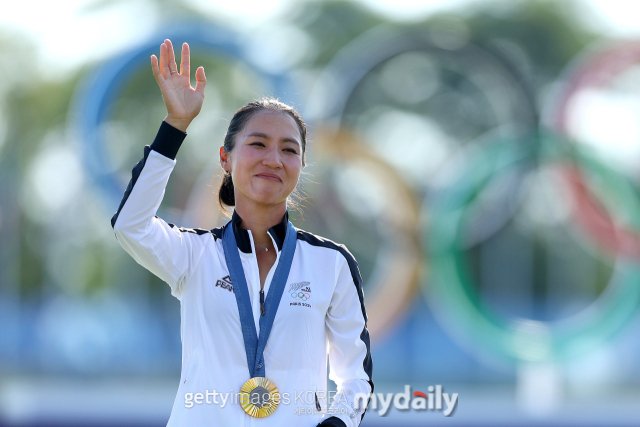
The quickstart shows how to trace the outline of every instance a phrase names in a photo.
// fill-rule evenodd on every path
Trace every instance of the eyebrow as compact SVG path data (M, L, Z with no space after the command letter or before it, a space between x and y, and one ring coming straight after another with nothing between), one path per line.
M269 136L261 132L254 132L250 134L249 133L248 137L257 137L267 139L271 139ZM300 143L295 139L286 137L281 140L284 142L289 142L294 143L300 146Z

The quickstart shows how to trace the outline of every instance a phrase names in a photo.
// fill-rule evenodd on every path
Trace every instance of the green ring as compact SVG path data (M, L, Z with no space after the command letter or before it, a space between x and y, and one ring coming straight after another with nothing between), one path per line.
M499 141L489 146L479 154L443 196L431 201L426 211L430 212L431 222L423 237L423 242L428 249L431 274L427 288L430 303L437 317L451 333L476 350L480 349L511 361L544 362L566 360L580 355L605 343L632 320L640 304L640 264L634 260L617 258L611 280L606 288L591 305L578 314L562 320L548 322L526 319L505 320L482 308L471 292L472 279L466 268L463 247L464 219L470 205L490 179L513 168L531 167L537 161L572 161L581 165L591 188L605 205L623 207L625 217L635 221L634 226L639 226L640 204L637 193L628 180L578 148L551 136L533 139L533 144L511 141Z

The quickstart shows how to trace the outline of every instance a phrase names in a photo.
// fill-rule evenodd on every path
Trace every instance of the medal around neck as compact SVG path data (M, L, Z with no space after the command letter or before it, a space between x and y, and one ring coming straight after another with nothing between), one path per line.
M288 277L296 247L297 233L292 223L287 220L287 227L286 236L264 305L264 310L259 320L260 332L258 337L254 321L247 283L238 250L232 223L228 222L223 235L223 245L226 261L233 286L239 313L250 377L240 389L240 403L244 411L249 415L255 417L265 417L274 412L280 402L280 396L276 385L265 377L264 351Z
M274 412L278 405L280 400L280 395L277 388L273 382L264 377L254 377L245 382L240 391L239 398L240 403L244 411L248 414L254 417L265 417Z

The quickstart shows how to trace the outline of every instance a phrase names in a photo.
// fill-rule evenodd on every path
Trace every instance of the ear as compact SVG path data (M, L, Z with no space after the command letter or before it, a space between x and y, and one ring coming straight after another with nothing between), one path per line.
M224 146L221 146L220 149L220 162L223 169L227 172L229 172L226 167L229 160L228 155L229 157L229 153L224 151Z

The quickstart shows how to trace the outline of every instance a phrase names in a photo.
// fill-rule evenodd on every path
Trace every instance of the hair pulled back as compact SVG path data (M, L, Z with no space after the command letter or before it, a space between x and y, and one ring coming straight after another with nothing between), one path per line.
M240 108L233 116L229 124L223 143L225 152L230 153L233 149L235 145L237 135L242 132L247 123L254 113L263 110L278 111L287 114L293 118L299 129L301 138L302 150L302 166L305 166L305 159L307 136L307 126L298 112L291 106L271 97L266 97L251 102ZM225 206L235 206L234 186L230 172L225 171L218 194L219 204L224 211Z

